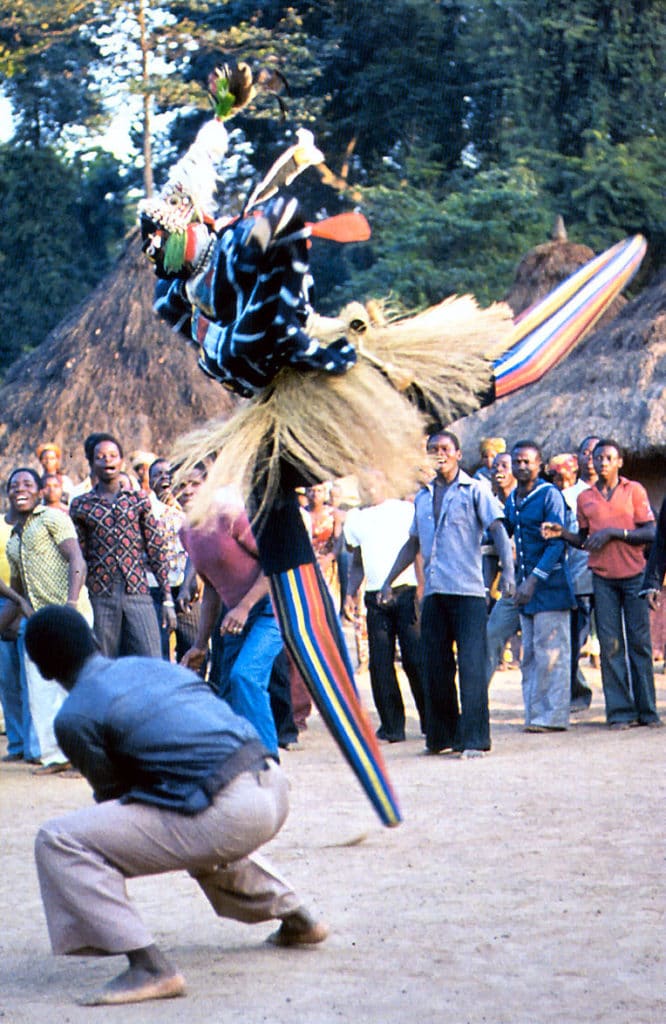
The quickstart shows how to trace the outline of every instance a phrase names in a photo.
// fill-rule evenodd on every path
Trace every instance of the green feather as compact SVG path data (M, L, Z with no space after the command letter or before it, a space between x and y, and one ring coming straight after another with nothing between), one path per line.
M163 263L165 271L169 273L179 272L182 268L185 261L185 256L187 236L185 232L174 232L169 235L164 248L164 258Z
M215 117L222 119L226 119L230 114L236 101L235 97L229 90L229 82L227 78L222 77L217 79L217 92L215 104Z

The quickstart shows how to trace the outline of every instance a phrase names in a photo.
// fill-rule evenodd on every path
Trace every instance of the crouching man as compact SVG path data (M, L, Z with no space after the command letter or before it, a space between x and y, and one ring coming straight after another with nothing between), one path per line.
M266 751L252 725L236 714L193 672L154 658L133 657L111 660L100 655L86 621L70 606L47 606L29 619L25 639L27 651L45 677L58 680L69 693L55 720L56 738L69 759L91 784L97 804L46 822L38 832L35 849L38 874L52 948L56 954L127 955L129 968L86 1002L90 1005L127 1003L183 995L185 979L159 950L126 893L126 878L179 870L190 872L218 915L252 923L281 918L281 926L270 938L277 945L317 944L327 936L327 926L312 919L291 887L262 859L250 855L278 832L288 813L287 780L270 753Z

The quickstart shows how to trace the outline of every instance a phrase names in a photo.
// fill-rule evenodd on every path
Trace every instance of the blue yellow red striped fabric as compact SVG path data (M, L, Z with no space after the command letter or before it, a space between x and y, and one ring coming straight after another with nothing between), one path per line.
M583 266L544 298L514 319L514 329L507 342L507 350L494 363L495 397L502 397L538 380L553 366L562 359L591 328L636 272L646 252L647 244L642 235L636 235L617 244Z
M340 749L356 775L383 823L388 826L396 826L401 820L400 810L372 727L360 702L351 665L335 608L317 566L311 562L269 577L274 604L285 644L299 670L318 709Z

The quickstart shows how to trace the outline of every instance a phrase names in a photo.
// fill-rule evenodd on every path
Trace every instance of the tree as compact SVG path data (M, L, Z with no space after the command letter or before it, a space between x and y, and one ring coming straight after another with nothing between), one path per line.
M471 181L460 178L457 188L439 199L423 187L404 184L391 188L385 185L363 189L364 205L373 226L372 242L350 254L351 269L346 283L333 289L328 299L338 306L353 297L361 299L389 295L396 308L416 309L441 301L446 295L472 293L484 305L502 298L509 288L516 265L526 250L546 238L554 216L530 170L520 165L508 170L494 169L477 174Z
M3 145L0 149L0 206L4 212L0 224L0 319L4 327L0 339L0 369L5 369L11 361L41 342L48 332L92 287L110 265L112 244L124 228L122 210L114 199L118 191L117 170L107 154L88 168L63 162L50 149Z
M0 15L0 75L3 80L3 88L13 107L17 142L38 148L59 141L68 126L89 124L99 118L102 109L100 98L95 89L93 70L99 52L90 29L95 22L95 4L79 0L22 0L10 6L5 4Z

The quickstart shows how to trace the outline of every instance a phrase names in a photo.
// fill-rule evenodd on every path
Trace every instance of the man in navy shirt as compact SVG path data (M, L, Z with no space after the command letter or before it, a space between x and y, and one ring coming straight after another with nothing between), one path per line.
M46 678L55 678L70 692L55 720L55 733L69 760L90 781L97 804L46 822L38 832L34 851L52 948L57 954L127 954L130 967L86 1003L90 1005L127 1003L183 995L186 986L182 976L158 948L127 894L126 878L184 869L196 880L217 914L250 923L281 918L282 924L270 939L279 946L318 943L327 936L327 926L312 919L293 890L266 862L250 855L279 831L288 813L287 780L250 723L234 714L197 675L182 667L147 657L128 657L113 661L100 655L86 622L73 608L49 606L32 616L26 628L25 647Z
M563 497L556 487L540 478L542 454L534 441L520 440L512 448L512 468L518 484L505 504L505 516L515 539L518 587L515 600L519 607L523 649L522 676L526 732L543 732L566 729L569 723L571 646L570 613L575 603L566 557L566 546L563 540L545 540L541 532L541 524L548 521L564 525L566 510Z

